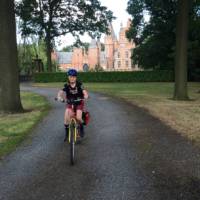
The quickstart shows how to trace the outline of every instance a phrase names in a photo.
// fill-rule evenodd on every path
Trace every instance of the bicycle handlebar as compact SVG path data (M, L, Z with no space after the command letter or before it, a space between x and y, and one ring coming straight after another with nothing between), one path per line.
M62 99L58 99L56 96L55 101L59 101L63 103L70 103L71 104L76 103L81 101L85 101L87 99L78 99L74 100Z

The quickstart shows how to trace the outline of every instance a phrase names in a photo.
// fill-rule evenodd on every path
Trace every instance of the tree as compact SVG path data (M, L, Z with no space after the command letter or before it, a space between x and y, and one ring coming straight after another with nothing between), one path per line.
M88 52L90 43L78 41L78 43L76 42L72 45L67 46L62 49L61 51L68 52L72 52L73 50L73 48L81 48L85 50L87 52Z
M17 55L16 32L15 18L14 7L14 0L1 0L0 3L0 48L0 68L1 72L0 83L0 112L3 113L7 113L20 112L23 110L20 99L19 81L18 72Z
M34 63L33 63L36 58L36 57L40 58L46 68L46 60L45 46L44 41L31 37L33 38L23 38L23 42L20 42L18 45L18 59L20 74L27 74L31 75L33 71L35 71L34 67L35 67Z
M175 74L175 82L174 99L179 100L188 100L187 87L187 57L188 59L187 52L188 35L189 9L189 0L178 0L178 9L176 33L176 55Z
M174 61L172 54L174 54L175 38L175 28L176 10L176 1L170 0L159 0L155 1L151 0L129 0L127 9L128 13L132 16L132 23L130 28L127 34L128 39L132 40L136 43L136 47L133 51L133 56L132 58L135 64L137 64L145 69L162 68L166 68L170 67L172 68ZM149 21L144 20L147 13L150 17Z
M175 54L176 44L176 18L178 10L178 1L176 0L129 0L127 10L132 17L132 23L127 35L128 38L135 41L137 45L133 52L133 61L140 66L145 69L152 69L156 68L163 69L174 69ZM200 33L199 35L200 27L200 0L196 0L194 1L190 1L190 5L189 7L190 11L189 16L190 24L189 22L188 52L188 64L190 79L194 79L194 76L199 76L198 71L200 72L200 58L199 54L200 50ZM149 21L145 21L145 17L147 13L150 18Z
M72 52L73 50L73 45L67 45L69 46L65 46L61 51L66 52Z
M193 8L193 12L190 12L190 19L189 28L188 35L189 33L188 40L188 76L190 77L188 77L190 81L199 81L200 79L200 37L200 33L199 35L200 29L200 0L198 0L190 2L191 7Z
M53 48L54 38L65 34L70 33L79 39L79 35L82 35L86 32L88 32L90 36L95 37L101 33L108 32L108 22L112 20L113 18L112 12L105 7L100 4L99 0L86 0L88 1L80 0L22 0L22 2L17 5L17 12L21 19L23 23L21 25L21 30L24 35L36 34L45 39L46 46L47 62L48 67L50 72L52 67L51 58L51 53Z

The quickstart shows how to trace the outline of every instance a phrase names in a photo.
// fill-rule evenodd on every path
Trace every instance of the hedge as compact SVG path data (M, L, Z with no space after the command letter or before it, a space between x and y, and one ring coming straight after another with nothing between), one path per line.
M162 70L158 71L157 70L155 71L145 71L125 72L80 72L78 76L79 80L83 82L169 82L174 81L174 73L171 71ZM60 72L58 73L38 73L34 74L34 78L33 76L35 82L65 82L66 80L66 73Z

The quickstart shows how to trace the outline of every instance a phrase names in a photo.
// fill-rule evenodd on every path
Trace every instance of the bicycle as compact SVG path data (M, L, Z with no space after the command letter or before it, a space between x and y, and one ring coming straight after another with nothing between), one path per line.
M78 133L80 136L80 126L75 116L74 116L70 119L69 128L68 137L68 141L70 145L70 164L73 165L74 165L75 157L75 145L77 142L77 137ZM70 103L72 105L72 109L75 114L76 112L76 103L81 102L79 101L83 101L86 99L80 99L76 100L69 100L71 101L65 100L61 100L62 103ZM56 97L55 100L58 100Z

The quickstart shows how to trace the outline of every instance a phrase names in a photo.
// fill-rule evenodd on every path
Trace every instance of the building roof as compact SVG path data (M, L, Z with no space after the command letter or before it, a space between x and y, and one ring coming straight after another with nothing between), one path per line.
M114 29L112 23L109 24L110 33L113 39L113 40L117 40L116 33L115 35Z
M72 60L72 56L73 52L56 52L58 59L57 58L58 64L70 64Z

